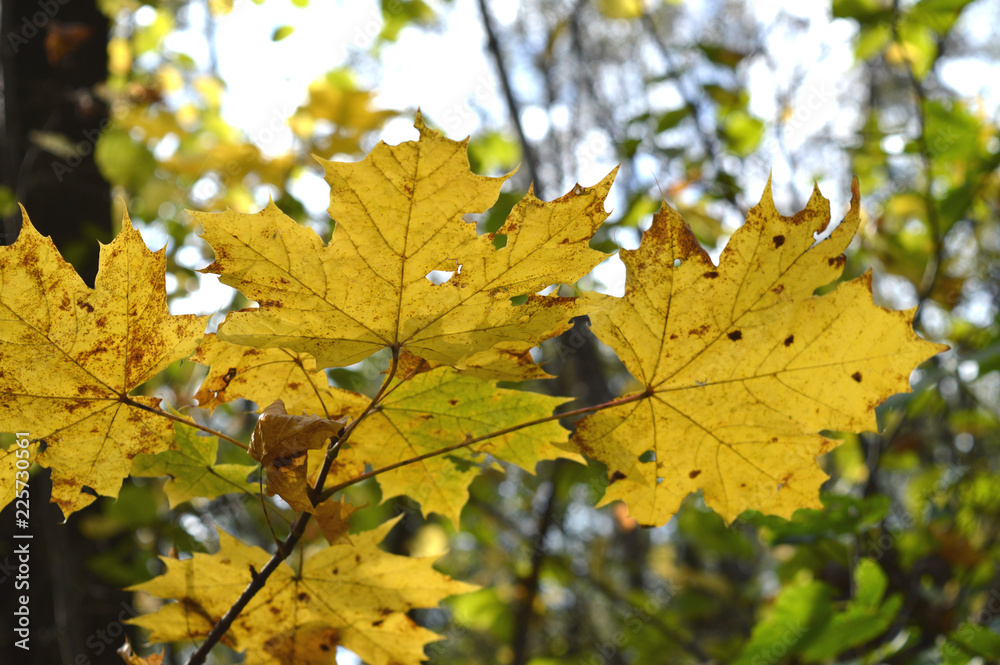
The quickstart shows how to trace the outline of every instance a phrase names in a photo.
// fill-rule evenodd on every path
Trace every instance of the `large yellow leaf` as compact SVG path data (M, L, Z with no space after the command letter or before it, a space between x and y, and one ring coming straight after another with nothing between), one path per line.
M857 182L845 220L823 241L816 243L813 233L823 232L830 220L829 203L816 190L804 210L789 219L776 212L768 185L760 203L750 210L746 224L733 235L716 267L677 213L664 204L638 250L620 252L628 271L624 298L600 298L606 306L592 317L595 332L616 352L645 391L626 404L591 415L581 422L574 439L584 453L606 463L612 481L603 501L625 500L633 517L643 524L664 524L687 494L702 488L706 502L730 521L748 507L786 517L799 507L819 507L818 487L827 478L814 460L836 444L818 434L822 430L875 430L874 407L892 394L908 391L910 370L944 348L919 339L911 329L912 311L889 311L871 303L871 274L866 274L819 298L812 293L842 275L843 252L859 226Z
M435 606L445 597L478 589L432 570L434 557L413 558L386 553L377 547L396 520L374 530L351 536L351 544L332 544L306 559L298 572L283 564L269 577L265 590L256 595L236 619L223 641L238 650L247 650L247 662L267 664L335 663L336 646L345 646L373 665L416 664L424 659L424 645L441 637L415 624L405 613L414 608ZM270 557L264 550L244 544L224 532L220 532L220 551L212 555L198 553L183 561L163 557L167 573L132 588L164 598L178 599L156 612L129 621L152 630L151 642L201 641L251 582L251 569L260 571Z
M165 300L165 251L150 252L126 215L122 230L111 244L102 247L95 290L87 287L50 241L35 230L25 213L23 226L15 245L0 248L0 422L48 443L36 461L52 469L53 499L67 516L92 502L98 495L117 496L123 478L129 474L132 458L141 453L155 454L170 447L173 436L173 422L150 411L160 403L158 398L129 397L129 392L195 349L209 317L169 316ZM13 480L4 476L0 481L4 487Z
M363 460L376 469L529 421L550 416L555 408L567 400L524 391L506 390L446 367L441 367L414 377L391 392L374 413L361 423L351 438L351 449L342 453ZM468 487L480 471L479 465L487 454L532 472L540 460L565 458L583 462L582 458L571 451L567 430L553 421L501 435L446 454L433 457L378 475L384 498L406 495L419 502L424 513L436 512L450 519L457 527L461 510L468 500ZM328 487L351 478L347 475L330 474Z
M529 193L516 207L498 233L507 237L506 246L495 250L492 235L479 236L463 216L484 211L495 202L504 179L476 175L469 170L466 141L454 142L427 128L418 115L419 140L392 146L381 143L361 163L323 163L332 189L330 213L338 225L328 246L312 230L299 225L271 204L254 216L238 213L196 214L217 257L206 270L259 303L260 308L230 314L218 333L222 340L265 348L286 348L313 355L320 367L349 366L385 347L404 349L424 359L473 371L483 377L505 378L543 375L538 368L524 362L531 346L566 329L570 317L587 312L574 299L534 295L549 285L575 282L605 257L587 246L590 238L606 216L603 203L614 174L590 188L578 187L559 200L543 203ZM456 275L441 285L426 278L433 270L454 271ZM510 298L528 294L528 301L515 307Z

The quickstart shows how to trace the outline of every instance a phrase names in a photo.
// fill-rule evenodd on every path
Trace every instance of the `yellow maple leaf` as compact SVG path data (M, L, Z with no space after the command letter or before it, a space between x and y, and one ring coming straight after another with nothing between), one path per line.
M173 362L194 352L209 317L168 315L165 288L165 251L150 252L126 215L122 230L111 244L101 246L99 271L94 289L88 288L51 242L35 230L25 212L22 230L15 244L0 249L0 421L30 434L33 440L46 440L47 448L36 458L39 464L52 469L52 498L66 516L94 501L96 495L117 496L123 478L129 475L132 458L141 453L155 454L170 447L173 436L173 422L154 413L160 399L128 394ZM6 476L0 480L4 487L13 480Z
M406 614L410 609L436 606L443 598L479 589L437 572L431 567L436 557L413 558L386 553L376 546L398 520L393 520L374 530L352 536L352 544L334 544L306 558L298 572L283 564L268 579L266 592L257 594L241 612L222 641L236 649L247 651L247 662L272 664L335 663L336 646L348 648L373 665L416 664L424 660L424 645L442 637L417 625ZM131 588L163 598L178 599L152 614L134 618L129 622L150 629L152 642L201 641L251 582L253 570L260 571L271 557L265 550L244 544L226 532L220 532L220 551L213 555L198 553L183 561L162 557L167 569L163 575Z
M917 338L911 325L913 311L890 311L872 304L870 272L819 298L812 293L842 275L843 252L859 227L859 198L856 180L847 218L826 239L816 243L814 233L824 232L830 220L829 203L816 189L803 212L785 218L775 210L769 184L759 204L750 210L746 224L734 233L716 267L677 213L664 204L638 250L620 252L628 273L624 298L603 297L604 308L592 316L595 333L616 351L634 378L647 388L619 405L583 419L573 439L584 453L607 464L611 483L602 503L625 500L631 516L643 524L663 524L676 512L683 497L701 488L706 502L730 522L748 507L787 518L799 507L819 507L818 488L826 478L814 459L837 444L817 434L822 430L876 430L874 407L894 393L909 391L908 375L917 364L946 348Z
M463 215L482 212L495 202L505 178L478 176L469 170L466 141L452 141L427 128L417 116L420 139L391 147L381 142L361 163L323 163L331 189L330 214L338 223L329 246L313 231L296 223L271 204L254 216L239 213L195 214L206 230L203 236L216 253L216 261L205 269L260 304L260 308L231 313L218 333L221 340L264 348L286 348L313 355L321 368L351 365L387 346L491 378L542 376L542 371L524 360L532 346L566 329L570 318L588 311L573 299L535 295L549 285L575 282L606 257L587 246L592 234L606 217L603 203L615 173L591 188L578 187L560 199L546 203L529 194L516 206L498 234L506 236L506 247L495 249L492 235L476 235L475 226L463 220ZM454 271L453 277L441 285L426 279L433 270ZM511 297L527 294L527 303L513 306Z

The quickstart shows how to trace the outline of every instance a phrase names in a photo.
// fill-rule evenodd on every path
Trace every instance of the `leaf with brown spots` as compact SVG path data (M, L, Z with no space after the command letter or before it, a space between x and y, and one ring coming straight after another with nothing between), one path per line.
M371 400L358 394L331 387L325 373L316 369L316 362L311 356L284 349L261 349L229 343L221 340L214 334L207 334L191 360L211 367L195 397L203 408L214 409L224 403L243 398L255 402L260 410L279 399L283 402L288 413L297 415L306 413L333 419L339 418L350 412L360 412Z
M818 488L826 478L815 459L837 444L819 435L820 430L875 430L874 407L894 393L908 391L910 370L945 347L920 340L912 330L913 311L890 311L872 304L870 272L819 298L812 293L840 277L844 264L842 254L859 226L859 195L855 181L851 206L844 221L818 244L813 235L824 231L830 221L829 204L816 190L804 210L789 218L776 211L768 184L760 203L750 210L746 224L735 232L716 267L678 214L664 204L637 250L620 252L628 272L624 298L595 297L604 307L591 316L595 332L615 350L631 373L646 388L625 403L583 419L573 439L586 454L606 463L612 482L603 501L625 500L631 516L643 524L665 524L690 492L702 489L706 503L730 521L749 508L787 517L800 507L819 507Z
M579 187L555 201L542 202L530 193L514 207L499 234L506 238L505 246L496 250L493 235L477 235L475 225L463 220L465 215L483 212L496 201L505 177L491 178L470 172L466 141L451 141L425 126L418 115L419 140L392 146L381 143L361 163L323 162L331 189L330 214L338 223L328 246L310 229L298 224L271 204L257 214L225 213L195 215L205 228L204 236L217 258L206 270L259 303L260 308L231 313L218 332L221 339L262 348L285 348L312 355L320 368L348 366L388 346L489 379L513 379L546 376L527 354L530 348L568 328L570 319L589 310L575 299L536 295L550 285L575 283L606 257L587 246L605 216L604 201L613 180L613 172L592 188ZM453 276L437 285L428 278L432 271L451 271ZM528 295L524 304L512 305L512 296Z
M406 615L409 610L436 606L444 597L474 591L477 587L456 581L432 569L435 557L413 558L386 553L377 547L397 520L393 520L374 530L351 536L352 543L331 545L306 558L299 572L283 564L269 577L265 592L255 595L233 623L223 642L247 654L245 662L296 665L300 663L333 663L337 645L345 647L373 665L405 664L416 665L424 660L424 645L441 637L415 623ZM220 532L220 551L213 555L197 553L184 561L163 557L167 572L157 578L131 588L176 601L155 612L129 621L149 629L151 642L201 641L251 582L252 570L261 570L271 556L264 550L244 544L226 532Z
M311 415L287 415L283 402L277 400L263 410L255 426L248 451L253 458L261 463L266 474L268 495L279 494L294 510L315 512L307 493L308 451L326 448L331 440L336 438L348 421L346 417L339 420L333 420Z
M23 226L15 245L0 247L0 422L19 431L29 432L33 440L45 439L47 446L36 461L52 470L53 500L67 516L94 501L97 495L116 497L134 457L141 453L155 454L169 448L173 439L173 422L152 412L160 402L159 398L129 396L130 392L174 362L193 353L209 317L169 316L165 298L165 251L150 252L126 215L122 230L111 244L101 247L99 271L94 289L88 288L51 242L35 230L25 213ZM0 480L4 488L14 480L9 474Z

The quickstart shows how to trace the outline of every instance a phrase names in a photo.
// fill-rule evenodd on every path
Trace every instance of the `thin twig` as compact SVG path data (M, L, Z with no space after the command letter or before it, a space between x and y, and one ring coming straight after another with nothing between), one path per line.
M186 665L202 665L211 649L219 642L248 603L265 585L268 578L291 553L303 534L312 514L308 512L301 512L292 525L288 537L278 547L265 566L259 571L251 571L251 581L236 601L215 625L198 648L189 658ZM398 363L398 349L394 348L391 368L382 386L358 419L352 422L328 447L327 456L314 485L309 491L310 499L317 505L316 497L325 482L331 464L341 444L345 443L352 432L376 407L394 377Z
M487 35L488 46L496 65L509 113L521 144L524 160L527 165L535 194L539 199L544 199L543 193L544 187L539 179L538 162L533 146L529 142L524 131L520 117L520 106L515 97L497 37L493 27L492 19L485 0L479 0L479 5L481 12L484 29Z
M350 435L374 410L385 394L395 376L398 367L399 349L393 347L390 368L382 385L365 410L358 418L341 431L337 438L330 443L315 484L309 491L309 496L314 506L319 504L327 498L321 493L333 461L336 457L342 444Z
M928 230L935 247L918 289L918 298L921 302L930 297L938 281L944 256L944 244L941 235L941 222L932 191L933 176L931 151L927 141L925 106L927 100L926 91L915 75L910 57L904 44L900 41L898 30L899 17L901 9L897 0L893 4L894 17L891 24L893 41L900 47L902 58L911 87L916 98L915 114L918 124L916 140L922 165L923 177L923 189L921 193L926 209Z
M147 406L126 396L121 401L127 405L147 411L203 431L233 444L245 450L248 450L248 446L240 441L214 429L201 425L190 419L184 418L163 410Z
M531 569L529 574L519 581L523 590L516 612L512 643L513 656L511 661L512 665L525 665L528 660L528 646L533 614L533 608L538 592L542 565L546 557L545 540L548 533L556 519L555 507L557 502L558 478L562 466L556 465L549 478L552 488L542 514L539 518L535 544L532 553Z
M465 441L388 465L360 475L352 479L326 489L321 496L323 500L348 487L386 472L470 446L474 444L523 429L555 420L593 413L605 409L645 399L651 395L650 390L642 393L638 393L597 405L557 414L529 421L477 437L466 439Z

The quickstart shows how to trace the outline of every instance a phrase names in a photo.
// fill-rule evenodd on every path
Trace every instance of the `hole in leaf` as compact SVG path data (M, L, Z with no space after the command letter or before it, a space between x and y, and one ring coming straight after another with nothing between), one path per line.
M528 295L522 295L518 296L515 296L510 299L512 305L516 306L523 305L528 300Z
M652 462L656 460L656 456L654 450L648 450L639 456L639 461L643 463L647 463Z
M456 274L456 271L451 271L431 270L425 277L435 285L440 285L450 280L453 275Z
M675 268L680 267L680 266L682 263L681 259L674 259L673 263L673 267Z

